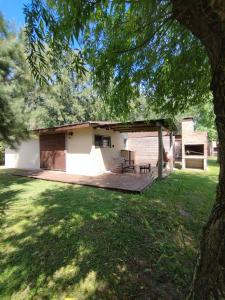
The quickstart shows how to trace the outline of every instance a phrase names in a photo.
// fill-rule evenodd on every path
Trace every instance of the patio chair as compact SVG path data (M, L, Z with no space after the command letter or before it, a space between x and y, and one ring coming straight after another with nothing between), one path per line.
M140 170L140 174L143 173L150 173L151 171L151 164L149 163L143 164L145 163L141 164L140 164L139 168Z
M128 160L124 159L124 162L122 164L122 173L127 172L135 172L135 169L134 160Z

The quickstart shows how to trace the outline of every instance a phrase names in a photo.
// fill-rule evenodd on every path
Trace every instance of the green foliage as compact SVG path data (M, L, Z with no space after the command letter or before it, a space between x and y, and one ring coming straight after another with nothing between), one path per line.
M33 48L31 62L39 55L39 50L36 51L36 44L41 49L46 42L54 53L63 53L68 48L78 45L77 39L83 47L82 54L85 58L92 71L95 85L109 104L118 113L125 116L130 109L130 102L141 95L145 96L151 108L159 114L168 114L173 116L188 109L192 105L203 103L207 95L208 97L210 73L209 64L205 50L197 39L173 20L171 13L171 1L144 0L140 1L101 1L93 2L88 0L75 3L62 0L44 2L36 0L26 8L27 22L28 49ZM34 69L37 74L41 70L36 65ZM44 56L44 49L41 55Z
M197 130L203 131L207 131L208 132L208 136L211 141L213 140L217 140L217 132L215 122L215 115L213 109L212 99L210 98L208 102L207 102L203 105L197 110L196 111L195 117L197 125Z
M101 119L107 116L104 112L104 108L100 100L91 85L90 81L87 77L82 79L75 78L75 75L71 77L70 75L65 72L62 81L46 86L37 87L27 98L24 104L24 110L29 117L29 128L48 127L82 121L88 120Z
M1 18L0 29L0 42L2 46L0 48L0 140L4 141L12 146L28 136L28 129L33 129L39 127L54 126L78 121L93 120L111 119L112 117L109 110L93 88L91 80L88 72L84 77L79 77L73 68L74 50L64 54L58 62L59 69L56 71L50 67L48 69L52 79L47 85L40 85L33 77L27 61L24 37L24 31L19 34L11 31L10 27L3 18ZM45 60L51 65L51 56L47 51Z
M165 180L157 183L141 195L127 194L105 190L13 176L4 170L0 170L0 248L1 256L0 265L1 299L63 299L67 298L92 299L184 299L190 282L202 226L205 222L212 206L217 182L218 166L215 161L211 161L209 172L177 171Z
M26 125L22 114L19 113L16 108L15 102L20 101L21 97L24 97L24 87L28 84L25 71L21 62L25 60L25 56L20 46L20 43L18 42L16 34L10 30L9 25L5 21L1 15L0 16L0 88L0 142L4 141L12 146L16 144L21 138L25 138L27 135Z
M130 102L130 113L125 116L113 113L109 106L100 96L93 87L90 73L86 73L84 77L79 77L76 72L72 68L68 68L72 59L68 53L61 57L60 63L60 69L55 72L54 68L49 67L49 72L54 80L45 85L41 85L33 79L31 72L26 61L23 33L18 38L18 46L20 50L20 60L19 65L21 74L24 71L24 80L20 80L15 87L20 97L13 98L11 102L17 114L25 121L28 129L34 129L40 127L48 127L82 121L93 120L128 120L145 119L153 115L148 106L144 97L136 99ZM46 57L46 61L50 61L50 57Z
M215 122L215 115L213 109L213 107L212 98L210 94L206 97L204 102L198 105L191 107L182 114L178 114L176 117L176 122L179 134L180 132L181 134L181 122L184 117L191 116L194 118L195 128L195 130L202 131L207 131L209 140L217 140L217 132Z
M175 69L179 62L178 57L182 59L179 53L174 56L168 50L159 65L152 49L146 44L147 49L141 55L141 49L118 52L110 43L114 43L121 48L126 39L123 33L109 35L114 22L118 21L116 10L120 10L121 20L128 18L124 30L127 34L132 23L132 17L140 18L130 6L131 11L126 16L121 4L115 5L114 12L105 11L106 7L98 7L99 17L94 13L93 17L97 19L95 26L90 29L91 32L83 31L84 47L83 55L89 63L89 71L80 76L73 63L77 56L77 51L68 47L66 52L58 43L57 48L61 56L57 60L57 67L52 59L54 52L53 43L41 48L45 56L44 60L49 76L47 85L41 85L36 82L31 73L26 56L24 31L17 35L1 17L0 22L0 41L2 45L0 49L0 139L5 141L12 145L27 137L27 130L39 127L47 127L80 121L91 120L140 120L175 115L180 109L186 112L186 107L190 106L190 101L197 102L193 95L193 100L181 101L175 94L187 94L183 87L178 91L179 85L173 85L181 76L179 68ZM209 111L210 107L203 109L200 104L196 110L199 129L212 128L210 136L214 136L213 121L206 124L206 120L213 120L213 115ZM196 43L196 56L193 70L198 78L202 78L199 72L203 72L204 65L199 69L199 65L204 56L201 47L198 53ZM183 33L185 40L182 53L188 52L193 38L186 33ZM102 33L106 38L99 44L93 41L93 34L98 41ZM203 92L205 85L198 85L198 92L202 94L198 99L203 99ZM211 117L203 118L198 112L209 113ZM107 20L107 26L103 26L102 20ZM189 63L187 72L189 75L191 71ZM167 101L163 98L163 94L167 95ZM174 77L172 82L171 80L172 72ZM176 34L176 25L173 29ZM189 91L194 91L193 86ZM177 107L176 100L180 103ZM151 84L156 88L150 88ZM206 77L203 81L207 83ZM170 70L172 65L174 70ZM204 76L208 76L207 71ZM46 33L43 29L42 34Z
M48 11L45 6L45 2L39 1L40 6L32 1L30 5L32 8L32 12L30 12L28 4L24 9L27 25L25 29L27 40L27 57L33 72L34 77L42 83L44 82L48 84L50 80L54 80L54 76L49 72L48 63L48 60L56 71L59 78L62 78L60 73L61 59L66 52L71 57L70 63L66 67L71 70L75 70L78 75L83 76L86 70L83 58L78 48L74 49L73 45L74 41L73 37L69 36L69 31L67 28L67 22L63 22L62 26L64 30L61 31L57 20ZM61 37L61 43L59 43L55 40L51 30L48 30L48 25L58 33ZM45 31L46 36L45 40L40 41L40 39ZM51 0L47 3L52 5ZM46 48L46 44L48 44L49 48ZM43 14L43 18L39 16ZM42 72L39 72L40 68Z

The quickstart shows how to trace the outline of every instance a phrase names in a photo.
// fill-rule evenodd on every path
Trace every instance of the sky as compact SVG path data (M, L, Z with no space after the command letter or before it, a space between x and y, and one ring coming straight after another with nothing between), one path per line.
M25 22L23 11L23 5L29 3L29 0L0 0L0 10L3 15L7 20L12 22L15 24L16 28L19 28L23 26Z

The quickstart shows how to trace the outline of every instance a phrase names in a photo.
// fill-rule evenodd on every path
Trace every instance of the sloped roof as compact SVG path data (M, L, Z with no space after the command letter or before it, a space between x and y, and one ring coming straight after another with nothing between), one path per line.
M102 121L92 121L78 122L70 124L63 125L47 128L41 128L34 130L36 132L41 134L48 133L64 132L75 129L82 128L92 127L93 128L103 128L121 132L152 132L157 131L160 126L161 126L166 130L172 130L176 127L175 126L169 119L159 119L155 120L146 120L142 121L124 122Z
M38 128L34 130L35 132L42 133L59 132L63 132L74 129L90 127L97 127L99 126L113 124L117 122L105 121L85 121L83 122L77 122L69 124L61 125L52 127L42 128Z

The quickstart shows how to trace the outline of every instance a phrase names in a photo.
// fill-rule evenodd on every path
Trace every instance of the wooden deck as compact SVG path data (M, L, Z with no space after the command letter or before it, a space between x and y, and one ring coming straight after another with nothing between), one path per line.
M64 172L57 171L37 170L16 170L12 173L17 176L23 176L31 178L60 182L74 184L89 186L107 189L122 191L126 192L139 193L143 192L146 188L152 185L157 178L157 168L153 168L152 173L138 174L134 174L130 173L120 174L107 173L97 176L86 176L69 174ZM169 174L165 174L166 177Z

